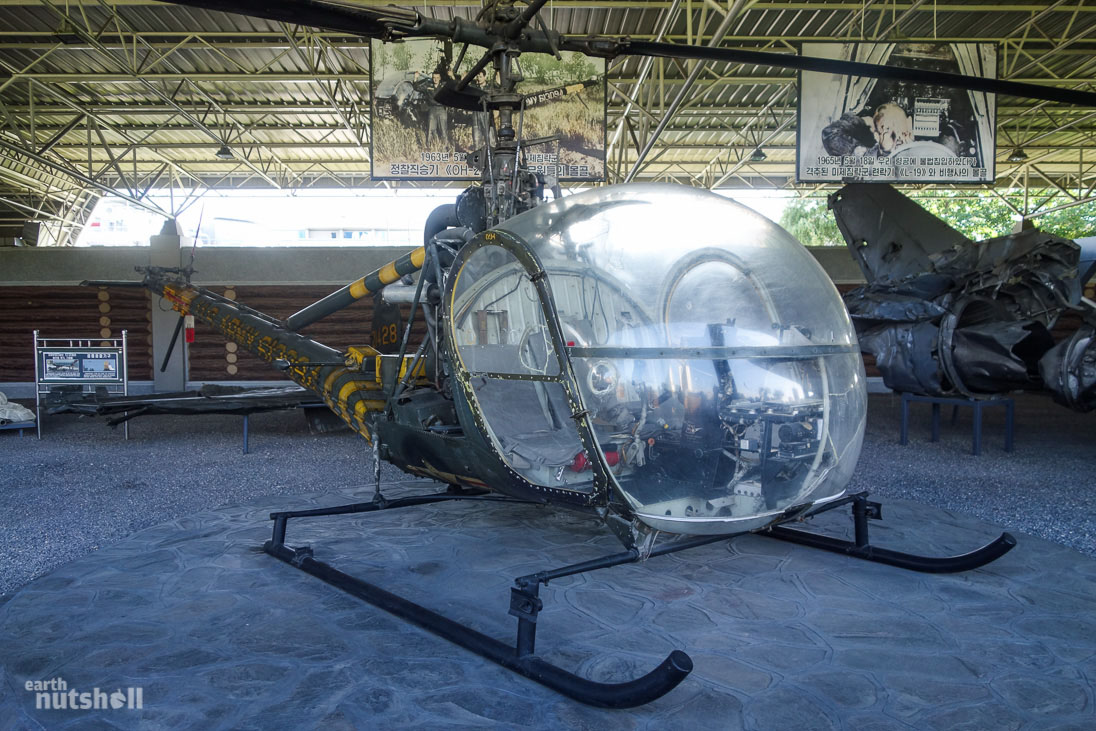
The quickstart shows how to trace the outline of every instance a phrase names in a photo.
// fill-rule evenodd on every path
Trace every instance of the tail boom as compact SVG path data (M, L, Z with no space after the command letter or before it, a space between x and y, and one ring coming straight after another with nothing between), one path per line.
M363 373L354 362L347 368L343 353L286 328L278 321L202 288L183 283L151 280L146 283L150 290L168 300L181 315L190 314L211 327L226 338L273 365L277 362L287 363L284 372L290 379L315 393L354 430L371 440L371 428L368 413L384 409L385 396L382 384L374 374Z

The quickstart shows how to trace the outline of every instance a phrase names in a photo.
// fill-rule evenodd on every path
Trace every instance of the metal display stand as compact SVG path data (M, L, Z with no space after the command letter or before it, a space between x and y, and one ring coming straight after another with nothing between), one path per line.
M35 422L26 421L24 422L16 422L5 424L0 424L0 430L18 430L20 438L24 435L24 430L30 428L35 425Z
M106 388L109 393L128 396L128 361L127 330L122 330L119 338L44 338L39 336L39 330L34 330L36 412L37 434L41 440L41 397L59 385L80 385L83 392L92 392L96 388ZM124 422L124 438L128 439L128 422Z
M970 406L973 410L973 427L972 454L978 457L981 453L982 443L982 414L984 407L1001 405L1005 407L1006 418L1004 451L1009 452L1013 451L1014 441L1014 400L1010 397L1001 397L982 399L923 396L903 392L902 396L901 409L900 444L904 445L908 444L909 425L909 404L915 402L924 402L932 405L932 435L930 441L937 442L940 438L941 405L953 405L951 422L953 426L957 421L959 406Z

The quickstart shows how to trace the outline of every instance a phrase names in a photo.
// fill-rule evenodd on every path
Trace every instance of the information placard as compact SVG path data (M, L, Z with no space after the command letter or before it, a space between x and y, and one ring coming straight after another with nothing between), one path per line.
M41 347L36 350L39 361L39 381L43 383L121 383L123 379L121 364L123 355L121 348L49 348Z

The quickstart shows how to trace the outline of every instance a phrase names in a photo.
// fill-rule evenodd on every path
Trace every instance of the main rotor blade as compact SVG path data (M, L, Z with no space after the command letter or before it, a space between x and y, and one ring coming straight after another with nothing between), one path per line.
M739 49L716 48L645 41L622 40L615 55L633 55L729 62L817 72L937 85L974 91L1044 100L1088 107L1096 107L1096 93L1041 85L934 71L805 56ZM582 50L572 46L583 44L579 38L565 36L561 46L567 50Z
M161 373L166 371L167 367L177 343L179 335L183 328L185 321L184 316L180 314L163 361L160 368Z
M410 38L439 38L490 49L500 41L500 35L488 31L469 20L457 17L447 21L425 17L417 11L393 6L367 7L346 4L335 0L162 0L171 4L200 8L343 32L363 37L392 41ZM554 53L556 40L559 36L558 32L515 27L512 43L523 52Z
M1096 108L1096 93L1041 85L942 72L753 50L720 48L635 40L625 37L564 36L555 31L544 31L525 27L518 36L510 39L511 45L522 52L555 53L559 50L576 51L591 56L607 58L628 55L715 61L938 85L966 90L1044 100ZM170 3L251 16L344 32L364 37L392 40L415 37L443 38L492 49L500 37L460 17L445 21L422 17L417 11L391 6L368 8L344 4L330 0L165 0ZM538 9L542 3L533 2L529 7Z
M415 32L423 19L417 11L389 6L378 8L368 8L324 0L164 0L172 4L213 10L348 33L369 38L400 37L419 34Z

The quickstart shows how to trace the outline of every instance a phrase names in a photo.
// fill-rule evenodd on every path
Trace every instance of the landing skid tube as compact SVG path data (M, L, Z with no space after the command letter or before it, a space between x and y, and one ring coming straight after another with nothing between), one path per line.
M354 596L577 701L597 707L628 708L650 703L676 687L692 671L692 660L684 651L674 650L657 667L645 675L624 683L601 683L580 677L534 656L537 617L543 607L538 587L555 579L727 540L736 536L718 535L679 540L653 548L645 557L636 548L571 565L516 578L511 593L510 614L518 619L517 640L513 647L315 559L309 546L293 547L285 543L287 521L293 518L363 513L454 500L530 503L523 500L488 495L486 491L450 490L444 493L390 500L378 496L371 502L316 509L272 513L273 537L263 545L265 552ZM964 556L932 558L877 548L868 544L867 519L881 517L880 504L867 501L867 493L858 493L806 514L806 518L852 502L856 540L846 541L777 525L758 534L918 571L936 573L961 571L979 567L996 559L1017 544L1007 532L992 543Z
M867 500L867 491L846 497L819 510L807 513L807 517L851 503L854 522L854 540L850 541L790 528L780 525L770 528L758 534L798 544L924 573L955 573L976 569L999 558L1016 546L1016 539L1006 531L992 542L966 554L946 557L930 557L896 551L870 545L868 520L882 518L881 504Z
M274 524L272 539L264 544L265 552L354 596L577 701L593 706L611 708L630 708L653 701L676 687L693 669L691 658L683 651L673 650L661 664L644 676L622 683L606 684L582 678L534 656L536 618L543 604L537 595L540 583L546 583L551 579L639 560L641 555L635 550L517 579L512 594L510 614L519 618L516 647L504 643L315 559L311 547L296 548L285 544L286 524L290 518L360 513L453 500L529 503L522 500L486 496L482 492L452 491L432 495L308 510L271 513ZM670 544L651 551L652 556L726 539L725 535Z

